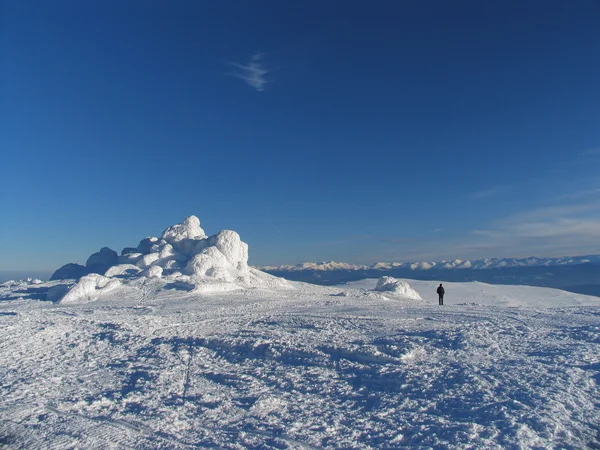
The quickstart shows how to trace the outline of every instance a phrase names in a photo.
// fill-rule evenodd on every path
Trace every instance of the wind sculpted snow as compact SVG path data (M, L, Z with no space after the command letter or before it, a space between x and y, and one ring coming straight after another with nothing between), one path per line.
M541 306L538 299L554 294L552 289L492 287L478 283L445 283L449 305L440 307L431 300L435 282L407 282L425 299L417 302L389 292L374 292L375 280L352 286L324 287L292 282L294 289L256 288L209 294L194 291L158 278L140 278L102 295L96 302L85 304L56 304L42 299L52 284L17 283L0 286L0 374L3 400L0 406L0 444L15 449L59 448L72 449L302 448L599 448L600 306L596 297L567 297L559 291L553 308ZM489 306L481 303L499 304L505 296L511 306Z

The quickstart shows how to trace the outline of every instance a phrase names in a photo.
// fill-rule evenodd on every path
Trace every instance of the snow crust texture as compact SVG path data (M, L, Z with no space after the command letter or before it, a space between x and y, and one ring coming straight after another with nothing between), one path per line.
M0 284L0 447L12 449L187 449L198 448L245 449L563 449L600 448L600 400L600 299L550 289L516 286L493 286L480 283L445 283L448 306L437 306L436 282L410 282L424 300L412 303L385 291L374 291L377 280L332 288L292 282L294 289L280 290L277 279L250 268L250 282L265 286L209 293L189 290L183 275L167 290L163 278L137 277L99 296L95 303L41 302L44 292L64 285L60 280L49 283L15 282ZM122 279L93 275L81 278L79 287L88 298ZM233 284L215 282L201 285L221 290Z
M270 287L288 289L292 286L284 280L262 273L251 274L248 264L248 246L235 231L224 230L215 235L208 237L200 226L200 220L195 216L189 216L181 223L168 227L160 237L147 237L141 240L137 247L126 247L120 256L112 249L105 247L89 257L85 267L71 263L60 268L52 275L51 280L74 279L78 281L52 290L49 298L62 303L85 303L96 300L111 290L122 285L127 286L140 277L159 279L163 279L164 286L185 286L190 290L205 292L220 292L250 287Z

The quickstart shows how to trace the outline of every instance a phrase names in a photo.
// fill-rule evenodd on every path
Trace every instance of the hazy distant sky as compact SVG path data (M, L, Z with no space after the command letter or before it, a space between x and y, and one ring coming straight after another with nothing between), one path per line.
M252 265L328 260L359 262L600 253L600 2L595 0L555 1L182 1L39 1L5 0L0 3L0 152L0 269L53 269L67 262L84 263L89 254L106 245L119 251L195 213L208 234L234 228L249 245Z

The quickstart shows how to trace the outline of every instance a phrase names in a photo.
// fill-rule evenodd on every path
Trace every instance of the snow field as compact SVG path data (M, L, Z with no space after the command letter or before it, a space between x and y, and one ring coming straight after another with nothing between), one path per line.
M272 286L208 294L168 284L161 278L139 278L99 296L93 304L57 304L36 300L50 286L29 284L0 288L0 375L3 400L0 411L0 442L10 448L169 448L459 448L585 448L599 445L600 299L567 293L555 298L555 308L534 306L553 289L495 286L478 283L444 283L450 305L438 307L434 282L409 282L424 300L410 300L389 292L373 292L377 280L339 287L323 287L291 282L292 289L282 290L271 276ZM499 304L504 301L513 306L488 306L480 303Z

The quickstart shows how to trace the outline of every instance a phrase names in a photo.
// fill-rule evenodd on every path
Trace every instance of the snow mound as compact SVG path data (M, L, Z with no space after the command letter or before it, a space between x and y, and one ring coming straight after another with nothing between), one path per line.
M231 230L224 230L212 236L208 237L200 226L200 220L194 216L189 216L182 223L171 226L164 230L161 237L147 237L141 240L137 247L125 247L119 257L115 251L105 247L90 256L85 267L75 264L68 264L55 271L51 280L72 279L80 280L61 297L58 289L51 293L54 301L57 297L60 303L86 302L97 297L108 289L112 289L144 277L156 279L161 283L179 286L202 293L207 292L225 292L237 289L257 288L276 289L293 289L288 281L248 268L248 245L242 241L238 233Z
M389 292L403 297L412 299L417 300L422 300L420 294L411 288L409 284L401 280L398 280L392 277L384 276L379 279L375 288L375 291L385 292Z
M74 285L68 290L60 300L60 304L87 303L96 300L100 295L113 290L121 285L119 280L102 276L103 275L95 274L89 274L83 277Z
M109 268L103 276L107 277L130 276L139 274L141 271L140 267L132 264L119 264Z

